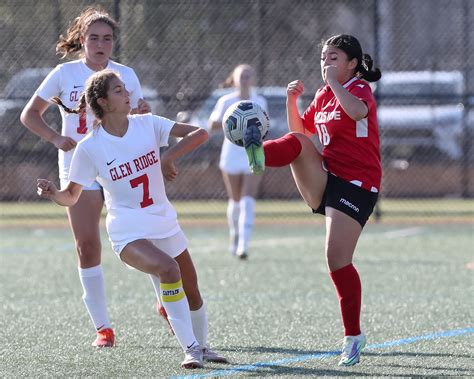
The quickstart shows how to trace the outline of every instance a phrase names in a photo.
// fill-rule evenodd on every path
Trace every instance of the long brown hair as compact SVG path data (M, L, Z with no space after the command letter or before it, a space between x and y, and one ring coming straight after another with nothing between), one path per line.
M50 100L60 106L68 113L82 114L86 112L86 106L89 106L97 119L102 119L104 115L104 109L99 105L98 100L100 98L107 98L107 93L110 87L111 80L115 78L120 78L119 74L112 70L105 69L97 72L90 76L86 82L85 89L81 97L77 108L72 109L64 105L59 97L54 97Z
M90 25L96 22L104 22L112 28L114 40L118 31L118 23L109 15L105 9L99 6L90 6L83 10L80 15L71 22L69 28L67 29L66 36L60 35L56 48L56 53L62 57L60 58L80 56L82 52L82 46L80 40L85 34Z

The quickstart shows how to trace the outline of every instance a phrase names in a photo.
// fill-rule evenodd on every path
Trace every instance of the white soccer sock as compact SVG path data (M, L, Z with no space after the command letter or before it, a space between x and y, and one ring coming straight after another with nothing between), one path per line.
M161 295L160 297L161 292L160 287L160 279L158 276L151 274L149 274L149 276L151 280L155 291L156 297L158 303L161 304Z
M189 306L185 293L182 287L182 281L180 280L175 283L160 283L162 302L168 315L168 319L179 342L184 351L189 348L199 345L199 344L193 332L193 328L191 318Z
M248 245L251 237L255 216L255 206L256 202L254 198L249 196L243 196L240 201L240 212L238 228L239 239L238 243L237 252L242 253L248 251Z
M239 230L238 232L239 225L240 203L230 199L228 201L227 214L227 218L229 229L230 243L230 247L231 253L235 254L237 248L238 238Z
M203 347L207 347L208 325L208 320L204 302L200 309L190 312L194 334L199 344Z
M105 288L103 271L101 265L89 268L78 268L80 280L84 291L82 298L94 325L97 331L98 330L111 327L108 315L106 303Z

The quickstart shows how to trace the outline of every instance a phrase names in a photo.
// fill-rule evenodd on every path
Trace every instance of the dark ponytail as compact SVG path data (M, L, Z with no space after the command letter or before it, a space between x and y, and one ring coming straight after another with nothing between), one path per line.
M329 38L324 44L324 45L337 47L346 53L349 60L356 58L358 62L355 72L357 76L367 81L372 82L378 81L382 75L379 68L372 69L373 65L373 60L369 54L363 54L361 46L357 38L351 35L340 34Z
M368 54L363 54L362 57L362 63L358 65L358 69L357 71L362 79L364 79L370 82L374 82L379 80L381 77L381 72L379 68L374 68L376 69L372 70L373 65L373 61L370 55Z

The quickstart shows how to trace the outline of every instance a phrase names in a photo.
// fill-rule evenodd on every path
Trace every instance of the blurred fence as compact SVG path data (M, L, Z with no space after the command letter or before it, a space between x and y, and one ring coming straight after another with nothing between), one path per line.
M179 111L196 111L238 63L246 62L257 68L259 85L285 87L289 81L299 78L305 82L304 106L308 105L321 82L319 65L320 41L334 34L347 33L357 36L366 52L371 54L387 81L375 92L379 103L384 175L382 196L412 199L439 197L472 197L474 193L474 152L472 148L474 88L474 27L474 2L469 0L143 0L114 0L93 2L82 0L0 0L0 88L3 94L0 103L0 201L35 200L35 180L39 176L57 179L56 151L52 145L44 143L20 125L19 116L22 108L39 83L31 75L31 68L52 68L60 62L54 50L59 34L64 33L69 23L88 4L101 4L121 23L120 35L116 42L114 59L134 68L146 90L146 96L157 112L175 120ZM226 199L225 189L217 166L222 136L213 136L210 142L180 162L180 177L167 187L171 199ZM267 169L258 195L264 199L295 199L300 198L289 169ZM52 106L46 117L51 126L60 129L58 113Z

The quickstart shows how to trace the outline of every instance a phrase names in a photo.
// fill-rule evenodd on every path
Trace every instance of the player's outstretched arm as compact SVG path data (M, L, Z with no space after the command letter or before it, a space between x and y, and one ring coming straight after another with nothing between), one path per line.
M64 206L71 206L75 205L82 191L82 185L72 182L69 183L67 187L63 190L58 190L54 183L46 179L37 179L37 192L40 197L45 198L51 200L59 205Z
M162 156L162 171L166 180L173 180L177 175L177 170L174 164L174 161L179 158L192 151L208 140L208 132L204 129L189 124L179 123L175 123L171 130L170 135L176 137L180 138L178 143L167 150Z

